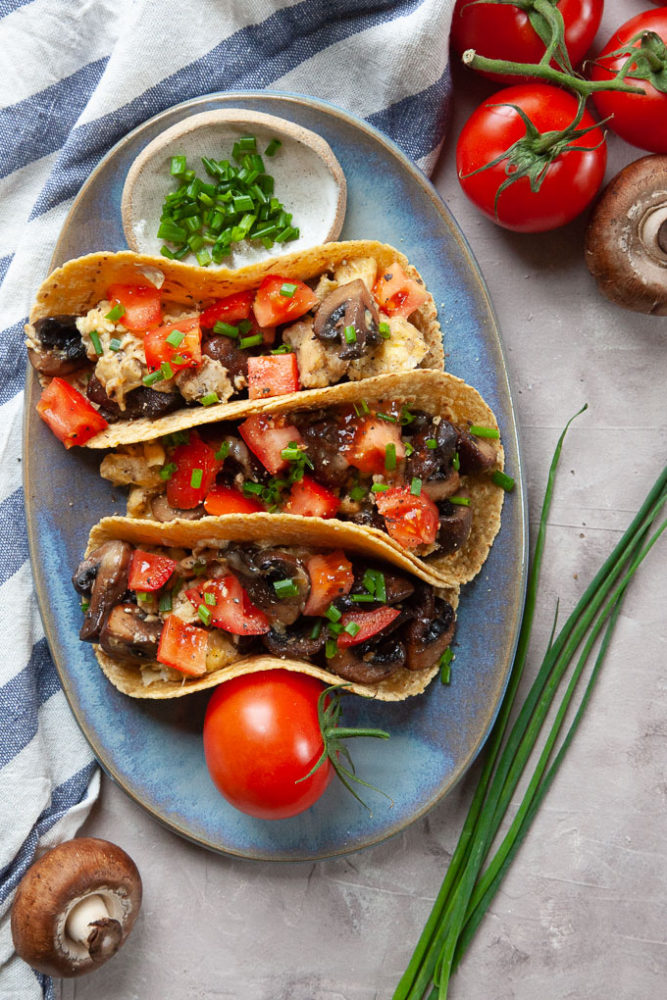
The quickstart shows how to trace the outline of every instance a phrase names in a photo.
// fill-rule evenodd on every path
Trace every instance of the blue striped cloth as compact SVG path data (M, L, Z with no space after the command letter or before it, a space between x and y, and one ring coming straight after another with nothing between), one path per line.
M354 112L391 136L426 172L433 166L444 134L450 85L447 65L449 24L454 0L273 0L201 0L193 4L169 0L0 0L0 45L4 101L0 108L0 375L0 633L3 642L0 669L0 999L25 1000L54 994L52 982L35 974L13 954L8 917L15 887L37 853L76 834L97 794L100 777L90 751L70 713L49 654L33 595L20 484L22 402L26 361L22 332L32 298L47 269L57 234L83 181L113 144L144 120L184 100L216 91L269 89L317 96Z

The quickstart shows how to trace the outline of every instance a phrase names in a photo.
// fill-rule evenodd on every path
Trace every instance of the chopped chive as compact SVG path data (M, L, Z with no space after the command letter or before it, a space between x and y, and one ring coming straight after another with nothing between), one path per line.
M239 327L228 324L222 321L220 321L215 323L213 329L214 333L232 338L237 338L239 335Z
M471 500L469 497L461 496L452 496L448 498L448 502L454 504L454 505L469 506L471 505Z
M438 665L440 672L440 681L445 685L449 685L451 680L451 663L454 657L450 647L448 647L440 658Z
M81 607L81 611L85 613L89 609L90 605L90 601L84 600L83 602L82 600L80 607Z
M171 359L171 365L179 365L183 366L188 364L188 359L184 356L180 354L174 354Z
M122 343L120 339L116 338L112 338L109 343L109 347L112 351L116 352L122 349Z
M162 466L159 473L161 480L167 481L171 479L173 475L177 470L177 465L174 463L169 463Z
M317 620L312 630L310 635L311 639L318 639L320 635L322 628L322 620Z
M360 632L361 628L356 622L351 622L344 626L343 631L350 635L350 636L354 637Z
M280 355L285 354L292 353L292 348L288 345L284 344L276 348L271 350L269 354L276 355Z
M500 470L496 470L492 475L492 481L506 491L512 491L515 485L515 480Z
M283 598L288 597L297 596L299 592L298 586L294 580L290 578L283 579L273 582L273 586L277 596Z
M205 604L209 606L216 606L217 602L216 598L214 594L209 592L204 592L203 596Z
M185 155L176 155L171 157L170 172L172 176L179 177L183 175L187 168L187 161Z
M400 423L404 426L411 424L415 420L415 416L411 413L407 407L403 406L401 412Z
M396 469L397 461L395 444L390 443L385 446L385 460L384 464L387 471L392 471Z
M151 598L150 594L144 591L136 591L136 597L137 601L141 603L145 603L149 602Z
M335 605L331 604L328 608L325 613L325 617L331 622L336 622L340 620L342 616L342 614L338 608L337 609Z
M242 488L244 494L252 496L253 495L261 495L263 488L261 484L250 481L244 481Z
M165 380L173 379L174 374L173 370L169 362L162 362L160 366L160 370Z
M254 335L242 338L239 341L239 347L243 349L244 348L248 348L260 345L263 341L263 334L254 334Z
M420 496L422 489L422 481L419 477L414 477L411 482L410 493L415 496Z
M473 424L468 428L471 434L478 437L492 439L499 439L499 429L486 426Z
M362 581L365 588L371 595L375 595L377 586L377 571L371 570L366 570Z
M375 596L377 600L383 603L387 601L386 583L384 574L380 571L376 571L376 583Z
M253 199L248 195L241 195L233 198L233 205L236 212L244 212L253 210L254 204Z
M414 450L414 449L412 445L409 441L405 441L404 444L405 453L407 457L408 457L413 454Z
M353 325L349 325L344 327L344 336L347 343L355 343L357 340L357 335L355 329Z
M201 604L197 610L198 615L200 619L204 625L210 625L212 620L211 613L205 605Z
M170 612L172 609L172 592L169 590L164 592L161 596L159 600L158 608L160 612Z
M167 343L176 348L180 346L185 337L185 334L175 328L165 339Z
M225 459L228 455L230 450L230 443L227 441L223 441L220 446L214 457L217 461L221 461Z
M327 639L325 647L325 655L327 659L331 659L336 655L337 651L337 643L335 639Z
M364 602L375 602L376 600L373 594L358 594L350 595L350 599L355 602L363 603Z
M272 138L269 143L265 150L265 156L273 157L282 144L281 141L275 138Z
M379 411L376 415L378 418L383 420L387 422L397 423L397 417L390 414L386 414Z
M105 318L110 321L115 323L123 317L125 313L125 307L118 302L110 311Z
M371 487L371 492L374 493L384 492L388 490L389 486L385 484L381 483L374 483Z
M385 322L381 322L378 326L378 331L380 335L383 339L390 339L391 335L390 328L389 324Z
M95 352L99 357L104 353L100 338L97 330L92 330L89 335Z
M252 321L248 319L244 319L238 323L238 329L240 334L245 335L251 330L253 325Z
M458 452L455 453L452 459L452 468L457 472L460 468L460 457Z
M327 626L330 634L337 636L342 633L343 629L342 624L335 622L329 622Z
M428 438L425 443L427 448L433 450L437 448L437 442L435 438Z
M294 284L288 283L283 283L280 289L279 295L289 298L293 297L298 287Z
M256 140L255 136L242 136L238 141L238 146L241 151L250 152L256 152Z
M296 461L303 453L296 442L290 442L285 448L281 450L281 457L287 461Z
M200 404L205 407L207 407L216 403L220 402L219 398L216 392L210 392L203 396L200 400Z
M155 383L159 381L164 380L164 376L161 370L158 370L147 375L142 378L143 384L149 387Z
M203 476L203 470L200 468L194 468L192 471L190 483L191 488L195 489L199 489L201 487Z
M365 496L367 491L364 487L359 486L355 486L349 491L349 495L352 500L357 501L361 500Z

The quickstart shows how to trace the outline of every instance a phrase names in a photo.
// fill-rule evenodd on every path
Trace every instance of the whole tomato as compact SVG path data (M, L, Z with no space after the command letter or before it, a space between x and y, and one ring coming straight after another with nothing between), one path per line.
M534 28L527 8L505 3L476 3L471 0L457 0L453 14L451 37L454 48L460 54L471 48L484 57L523 63L539 62L547 47ZM603 9L603 0L560 0L556 5L563 18L565 45L572 65L576 66L584 57L591 45L600 23ZM502 82L518 79L507 75L483 72L484 76Z
M307 809L320 798L328 784L334 770L328 757L312 776L298 783L313 767L323 751L323 741L318 719L318 699L325 686L308 675L277 669L249 674L235 678L219 686L210 699L205 717L203 735L205 758L212 779L223 796L240 811L264 819L279 819L293 816Z
M595 81L609 80L623 67L629 58L633 58L633 63L625 77L625 82L643 88L644 94L603 91L595 93L593 97L597 109L602 117L612 116L606 125L629 143L647 151L662 153L667 152L667 5L654 10L647 10L635 16L618 28L593 64L590 77ZM653 32L657 37L641 39L644 32ZM649 48L645 57L641 50Z
M479 209L501 226L520 232L539 232L556 228L572 220L590 203L602 183L606 162L606 146L602 131L588 112L584 111L577 129L591 129L583 135L574 135L568 143L577 149L566 149L564 140L545 153L543 136L533 136L516 108L521 109L539 133L566 129L575 119L578 109L578 100L564 91L544 84L528 83L501 90L483 102L473 113L464 126L457 143L457 171L463 191ZM489 167L517 142L516 160L503 159ZM531 179L535 187L539 183L539 190L531 190ZM507 184L518 172L519 178Z

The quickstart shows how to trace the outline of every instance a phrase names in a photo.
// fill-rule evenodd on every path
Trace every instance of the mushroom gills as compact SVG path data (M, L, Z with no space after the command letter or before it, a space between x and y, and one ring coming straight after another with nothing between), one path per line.
M76 326L76 316L60 315L51 317L46 317L36 321L33 326L39 345L29 347L28 352L29 359L33 367L42 374L49 377L67 375L89 364L84 343Z
M340 344L339 357L345 360L359 359L363 356L367 347L377 344L380 340L378 327L379 315L374 301L364 282L360 278L340 286L326 296L316 312L313 328L316 337L326 343L336 343ZM350 327L354 332L349 340L345 331Z
M79 565L73 576L72 582L80 594L90 593L90 600L80 632L80 638L84 641L93 641L98 638L105 621L118 601L127 592L129 567L133 549L129 543L115 540L104 543ZM90 580L90 592L85 588Z

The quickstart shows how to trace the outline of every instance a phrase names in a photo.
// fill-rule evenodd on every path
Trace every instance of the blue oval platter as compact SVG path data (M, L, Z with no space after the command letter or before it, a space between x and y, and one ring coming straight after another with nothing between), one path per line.
M381 727L391 733L390 741L361 741L354 748L358 773L391 796L390 801L368 790L372 815L335 781L316 805L296 818L270 822L253 819L233 809L215 790L205 767L201 734L208 693L160 702L133 700L117 692L100 672L91 647L78 640L82 612L69 578L84 551L90 527L104 515L125 513L125 497L97 474L101 455L81 448L66 452L35 412L40 387L30 368L26 385L25 490L30 550L45 632L68 700L81 728L104 770L141 806L176 833L209 849L245 858L281 861L313 860L352 852L379 842L405 828L447 794L474 760L491 728L508 679L523 607L527 553L525 496L519 487L505 499L501 530L480 576L462 590L450 685L434 680L424 695L394 705L350 696L344 703L345 724ZM479 270L455 221L429 181L390 140L364 122L328 104L301 96L256 92L209 96L183 103L155 117L125 137L100 164L83 187L68 216L54 254L53 266L87 252L126 249L119 204L125 177L136 155L162 131L194 113L234 107L277 115L317 132L330 144L345 173L348 186L347 213L341 239L374 238L397 246L420 271L438 307L449 371L477 387L497 415L505 449L507 471L521 483L519 444L505 362L493 310Z

